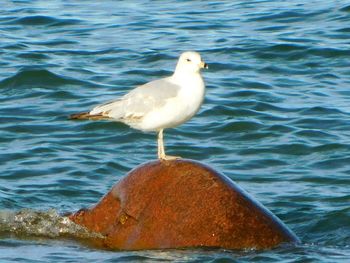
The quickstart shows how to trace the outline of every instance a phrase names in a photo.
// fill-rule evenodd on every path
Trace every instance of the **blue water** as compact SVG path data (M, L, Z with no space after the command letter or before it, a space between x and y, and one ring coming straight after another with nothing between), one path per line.
M350 1L297 0L293 1L134 1L11 1L3 0L0 14L0 262L126 262L130 261L213 262L350 262L350 257L350 53ZM137 165L156 158L156 135L133 130L123 124L108 122L76 122L66 119L70 114L81 111L125 93L137 85L171 74L179 54L186 50L198 50L210 68L203 73L207 86L206 99L199 113L188 123L165 132L167 153L201 161L229 176L286 223L302 240L302 245L262 251L178 250L127 252L101 251L69 237L69 233L80 230L69 228L59 215L93 205L126 173Z

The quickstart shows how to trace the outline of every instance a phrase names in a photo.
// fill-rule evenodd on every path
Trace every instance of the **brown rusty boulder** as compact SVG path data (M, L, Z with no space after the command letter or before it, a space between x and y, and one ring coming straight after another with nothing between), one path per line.
M231 249L262 249L274 247L284 242L298 242L297 238L283 223L260 204L252 199L232 181L228 178L209 167L197 162L186 160L177 160L173 161L155 161L144 164L134 169L125 177L118 182L107 195L105 195L99 203L90 209L80 211L71 215L70 219L94 232L101 233L105 238L95 243L107 248L128 250L197 247L217 247Z

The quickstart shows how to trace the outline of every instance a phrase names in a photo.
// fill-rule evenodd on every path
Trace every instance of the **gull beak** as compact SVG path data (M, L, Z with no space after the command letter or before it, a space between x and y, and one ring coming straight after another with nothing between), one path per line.
M208 64L206 64L203 60L200 64L200 68L208 69Z

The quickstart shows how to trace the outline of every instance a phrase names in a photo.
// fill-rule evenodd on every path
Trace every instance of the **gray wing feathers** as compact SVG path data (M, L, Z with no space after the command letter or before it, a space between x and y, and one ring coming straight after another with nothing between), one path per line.
M90 112L90 114L94 115L95 114L106 113L110 110L114 108L118 108L122 102L121 99L117 99L117 100L110 101L103 104L97 106L93 108Z
M138 119L143 117L144 115L153 110L164 105L168 99L175 97L178 93L180 88L179 86L169 81L167 77L163 79L157 80L150 82L138 87L131 91L129 93L118 99L98 106L93 109L89 114L96 114L101 113L106 116L117 119L126 119L131 118Z

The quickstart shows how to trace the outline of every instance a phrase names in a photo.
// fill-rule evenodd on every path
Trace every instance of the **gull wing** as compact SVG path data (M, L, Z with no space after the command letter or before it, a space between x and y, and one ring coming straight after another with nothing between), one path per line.
M169 99L176 97L181 87L171 82L170 77L149 82L136 88L131 91L127 94L120 98L95 107L90 113L91 115L97 114L101 114L108 117L120 120L125 119L141 119L143 116L157 108L162 107L167 101Z

